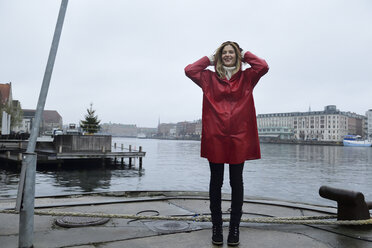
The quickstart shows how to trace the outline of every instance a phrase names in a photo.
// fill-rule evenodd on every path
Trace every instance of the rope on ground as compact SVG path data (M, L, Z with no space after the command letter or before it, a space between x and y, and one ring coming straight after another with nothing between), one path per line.
M335 215L325 215L325 216L281 217L271 217L249 218L242 218L240 222L255 223L260 223L283 224L301 224L324 225L365 225L372 224L372 219L362 220L336 220L338 221L326 220L327 219L333 219L338 217ZM130 219L141 220L163 220L184 221L207 222L211 222L211 217L203 215L196 215L192 217L183 217L161 216L143 216L139 215L117 214L95 213L66 212L43 211L35 210L34 213L36 215L59 216L82 217L114 218ZM0 210L0 213L13 214L18 214L18 212L14 210ZM228 222L230 218L223 218L223 221Z

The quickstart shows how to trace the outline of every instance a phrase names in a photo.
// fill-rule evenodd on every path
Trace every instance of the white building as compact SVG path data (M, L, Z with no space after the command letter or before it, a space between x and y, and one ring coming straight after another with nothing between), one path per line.
M276 137L282 139L313 140L326 141L342 141L344 136L348 134L357 134L363 136L363 130L365 117L354 113L339 111L334 104L325 107L324 111L293 112L291 113L259 114L257 117L258 129L260 137Z
M367 122L367 136L369 140L372 140L372 109L371 109L366 112Z

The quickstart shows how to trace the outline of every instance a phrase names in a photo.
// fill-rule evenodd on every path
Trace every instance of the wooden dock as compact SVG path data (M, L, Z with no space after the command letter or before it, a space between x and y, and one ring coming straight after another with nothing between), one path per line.
M91 163L105 165L127 165L131 166L136 164L136 158L139 162L139 169L142 170L142 160L146 153L139 146L139 150L134 150L131 146L124 148L122 144L120 152L112 151L111 136L96 135L88 136L66 135L61 135L47 141L38 141L35 151L37 154L37 161L38 165L49 166L57 165L58 167L69 164L75 164ZM26 150L27 145L27 141L15 140L0 140L0 165L16 164L18 168L22 164L23 154ZM125 158L129 162L125 164ZM116 148L116 144L114 144L114 148Z

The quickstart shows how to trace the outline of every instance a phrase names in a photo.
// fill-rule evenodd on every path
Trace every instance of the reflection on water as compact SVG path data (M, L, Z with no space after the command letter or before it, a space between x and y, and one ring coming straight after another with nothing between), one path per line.
M262 144L262 159L250 162L256 165L251 167L254 169L252 173L245 171L245 178L250 178L245 185L253 189L252 194L256 196L262 195L264 196L281 198L290 200L317 203L324 203L329 204L332 202L320 198L318 191L320 186L325 185L359 191L363 192L367 199L372 200L372 195L369 189L372 185L372 175L371 171L372 153L372 149L368 148L325 146L278 145L272 144Z
M3 197L12 197L16 196L19 179L19 173L16 173L12 171L8 171L6 170L0 169L0 198Z
M367 200L372 201L372 194L369 190L372 186L372 148L324 146L312 146L276 144L261 144L262 159L245 162L244 183L246 196L275 198L296 201L334 205L331 201L319 197L318 192L320 185L326 185L359 191L363 192ZM130 145L135 149L141 146L146 153L143 163L144 170L138 172L138 164L132 169L127 168L106 169L100 168L46 171L38 171L36 178L36 195L50 195L72 193L133 190L198 190L207 191L209 182L209 166L207 160L200 157L200 142L194 141L180 141L116 138L112 141L118 144L116 151L120 151L121 143L126 147ZM0 198L16 196L18 180L18 173L0 170ZM229 193L228 172L226 168L223 191Z
M92 170L75 171L73 174L69 171L59 171L54 174L54 185L60 186L66 188L80 188L84 192L91 192L101 188L104 189L109 189L110 185L111 175L111 170L102 170L98 171L96 169Z
M116 169L92 168L85 168L83 169L75 169L48 171L38 171L38 176L36 186L40 190L37 192L41 195L61 194L62 192L65 194L69 193L92 192L96 192L109 191L115 178L121 178L140 177L144 175L144 171L139 171L135 168ZM45 185L51 182L52 183L51 187ZM56 188L56 192L51 193L54 187Z
M36 179L36 195L40 196L51 195L58 195L71 193L98 192L109 191L112 186L112 182L115 182L119 178L123 179L126 178L140 178L145 174L145 170L139 171L138 168L121 167L120 169L112 169L108 168L106 169L94 167L90 168L84 167L84 169L63 169L37 170ZM19 173L0 169L0 198L12 197L16 197L19 179ZM125 189L117 189L121 191Z

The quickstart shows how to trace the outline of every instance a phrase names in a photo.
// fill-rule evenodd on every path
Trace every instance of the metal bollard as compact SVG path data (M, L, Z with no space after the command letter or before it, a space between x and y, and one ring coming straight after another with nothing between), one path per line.
M319 195L324 198L332 200L337 201L338 206L337 213L337 220L364 220L370 218L369 208L372 208L372 202L366 203L364 197L364 195L360 192L358 192L330 187L326 186L321 186L319 190Z

